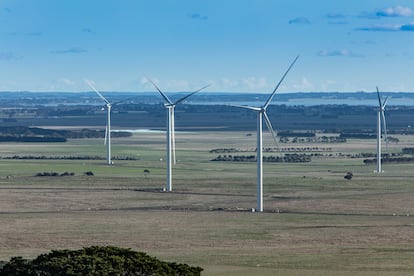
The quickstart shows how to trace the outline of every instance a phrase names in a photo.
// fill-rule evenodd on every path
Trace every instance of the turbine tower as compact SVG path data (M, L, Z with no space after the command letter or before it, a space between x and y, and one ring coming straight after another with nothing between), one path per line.
M266 112L267 108L270 104L277 90L286 76L297 60L300 56L297 56L286 71L277 85L266 101L265 104L260 107L233 105L231 106L252 110L257 112L257 166L257 207L256 211L263 212L263 141L262 143L263 128L262 124L263 118L267 126L269 131L270 131L275 142L277 144L276 136L274 132L269 118Z
M377 167L376 172L378 173L382 173L381 158L381 133L382 135L381 126L381 121L382 121L384 129L384 134L385 142L388 143L387 138L386 120L385 117L385 108L387 104L388 98L387 96L383 102L382 103L378 87L376 87L379 105L378 107L377 118Z
M87 80L84 81L98 94L98 95L105 103L107 110L107 120L105 132L105 140L104 144L106 145L107 152L106 156L107 162L108 165L112 165L113 163L111 159L111 109L113 104L110 103L94 86L91 81Z
M172 163L176 164L175 145L175 106L194 94L210 86L211 85L207 85L181 98L174 102L172 102L164 92L150 79L148 79L152 84L158 91L164 99L164 105L166 109L167 113L167 121L166 134L167 144L166 148L167 168L167 172L166 191L171 192L172 190Z

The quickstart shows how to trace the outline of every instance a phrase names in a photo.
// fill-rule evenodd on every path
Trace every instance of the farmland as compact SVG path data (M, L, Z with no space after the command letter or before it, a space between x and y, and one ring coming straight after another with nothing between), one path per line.
M4 98L5 106L0 111L1 127L0 161L0 261L6 261L13 256L34 257L51 249L78 248L93 245L114 245L146 252L164 260L203 266L205 275L319 275L324 274L349 275L409 275L414 269L414 208L413 163L409 162L414 146L414 134L411 127L414 110L411 106L390 106L387 115L389 142L383 150L394 158L405 158L403 162L383 163L384 174L374 174L375 163L363 161L375 157L375 107L338 105L308 106L271 105L268 112L275 129L279 130L280 148L276 148L269 132L264 134L265 160L280 160L283 155L302 154L307 163L296 163L297 158L283 159L289 162L264 162L264 213L251 212L256 207L255 114L221 105L184 105L177 108L176 121L177 163L173 168L173 193L164 192L166 176L165 147L165 109L152 98L120 105L113 109L112 124L114 130L133 130L132 134L113 133L112 146L113 166L106 166L104 145L105 111L93 101L95 95L71 94L60 97L40 93L39 98L27 93L19 101L10 96ZM113 93L117 101L129 96ZM251 101L245 95L240 96L239 101ZM79 105L79 100L89 103ZM344 179L351 173L352 179Z
M136 160L120 160L108 167L103 160L34 160L0 159L0 217L2 224L0 231L0 260L6 261L12 256L32 257L55 248L78 248L90 245L113 245L133 248L167 260L187 263L205 268L204 275L248 275L252 274L271 275L278 273L289 275L319 275L324 273L374 275L409 275L414 268L414 242L413 163L384 164L385 173L379 175L373 173L375 165L364 165L361 158L346 158L334 153L375 152L375 142L371 139L348 139L347 143L288 144L281 147L329 147L334 156L313 157L310 163L264 163L265 184L264 213L251 213L256 204L256 165L251 162L211 162L217 155L209 150L220 148L253 149L256 137L245 131L194 132L177 132L177 164L173 170L173 193L161 192L165 185L165 134L158 132L142 132L129 137L113 139L113 155L134 157ZM2 157L15 154L29 156L41 155L58 157L64 155L105 156L102 139L70 139L65 143L2 143L0 153ZM414 147L414 137L407 135L395 135L400 141L389 145L389 152L400 152L403 147ZM42 177L34 176L40 172L74 172L73 176ZM265 134L265 145L271 146L271 135ZM343 178L348 171L354 174L350 181ZM88 171L93 171L93 176L84 175Z

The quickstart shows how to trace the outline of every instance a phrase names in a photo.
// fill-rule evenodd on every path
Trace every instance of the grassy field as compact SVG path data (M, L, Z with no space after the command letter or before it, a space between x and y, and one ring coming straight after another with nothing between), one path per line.
M209 153L210 149L223 148L254 149L256 135L248 136L246 132L179 132L177 136L177 164L173 170L173 193L161 192L165 185L165 136L161 133L139 133L130 138L113 139L112 155L135 157L134 161L115 161L114 166L106 166L104 160L32 160L0 159L0 260L6 261L13 256L33 257L52 249L75 248L92 245L116 245L146 252L164 260L181 262L204 267L203 275L315 275L412 275L414 268L414 164L383 164L384 174L374 174L374 165L364 165L361 158L315 157L311 163L296 164L280 163L265 163L264 170L265 213L251 213L251 208L256 208L256 163L211 162L218 154ZM101 140L87 139L58 144L0 144L0 156L105 156L105 148ZM351 140L344 144L288 144L281 147L331 147L333 153L375 152L375 140ZM391 144L388 151L397 152L404 147L414 147L414 136L401 136L399 144ZM74 172L75 176L55 177L35 177L36 172ZM350 181L343 179L346 172L352 172L354 176ZM271 136L265 135L265 145L271 146ZM85 171L92 171L95 176L84 176Z

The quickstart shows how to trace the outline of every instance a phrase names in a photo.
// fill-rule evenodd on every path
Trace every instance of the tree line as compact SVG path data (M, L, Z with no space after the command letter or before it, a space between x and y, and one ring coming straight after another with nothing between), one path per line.
M71 176L75 176L75 173L73 172L67 172L67 171L63 173L53 172L40 172L35 174L35 176L40 177L60 177ZM94 176L94 173L92 171L88 171L83 173L85 174L83 175L90 176Z
M414 157L394 157L383 157L381 162L384 163L409 163L414 162ZM377 163L377 159L375 158L373 159L367 159L363 160L364 164L375 164Z
M0 127L0 142L65 142L69 139L92 138L105 138L105 130L78 129L80 130L61 130L38 128L34 127L18 126L12 127ZM132 135L130 132L111 132L111 137L128 137Z
M264 148L263 151L266 152L318 152L328 152L332 151L332 148L328 147L290 147L272 148L268 147L270 148ZM216 149L213 149L208 152L211 153L228 153L247 152L256 152L256 149L247 149L227 148L220 148Z
M263 158L263 162L276 162L298 163L311 162L311 157L310 155L302 154L287 154L281 157L279 156L264 156ZM219 156L211 160L212 161L221 161L242 162L253 162L257 161L256 156L254 155L219 155Z
M295 137L291 138L285 137L280 138L280 142L283 143L289 143L287 142L296 143L344 143L347 141L346 138L342 137L334 136L320 136L318 137Z
M1 157L0 155L0 159L8 159L29 160L103 160L107 159L105 157L97 156L48 156L42 155L38 156L32 155L14 155L12 156L7 156ZM113 156L112 159L115 160L138 160L140 159L135 157L121 156Z
M402 149L402 153L407 154L409 154L414 155L414 148L411 147L411 148L406 147Z

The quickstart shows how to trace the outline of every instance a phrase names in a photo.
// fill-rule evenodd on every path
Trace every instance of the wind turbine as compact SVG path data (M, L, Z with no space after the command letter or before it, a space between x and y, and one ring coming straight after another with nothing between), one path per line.
M158 91L164 99L164 105L166 109L167 113L167 129L166 133L167 143L166 151L167 163L167 176L166 191L171 192L172 190L172 163L176 164L175 145L175 106L194 94L210 86L211 85L207 85L179 99L174 102L170 100L166 94L150 79L148 79L152 84Z
M91 81L87 80L84 81L97 93L100 98L104 101L107 108L107 120L105 132L105 140L104 144L106 145L107 151L107 157L106 155L107 163L108 165L112 165L113 163L111 159L111 109L113 104L110 103L94 86Z
M266 101L262 106L258 107L237 105L233 105L231 106L252 110L257 112L257 174L257 210L255 211L263 212L263 141L262 143L263 128L262 124L263 118L276 144L277 144L276 136L274 132L269 118L266 112L267 108L270 104L277 90L286 76L297 60L300 56L297 56L286 71L277 85Z
M377 168L376 172L378 173L382 173L381 160L381 133L382 135L381 126L381 121L382 121L384 129L384 134L385 142L388 143L387 136L386 122L385 115L385 108L387 104L388 100L387 96L383 102L382 103L378 87L376 87L379 104L378 108L377 117Z

